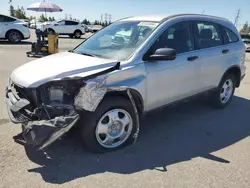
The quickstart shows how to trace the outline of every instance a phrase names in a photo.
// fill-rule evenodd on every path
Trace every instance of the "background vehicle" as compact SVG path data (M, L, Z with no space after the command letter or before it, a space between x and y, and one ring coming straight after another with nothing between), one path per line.
M94 33L97 32L103 28L103 26L101 25L89 25L87 26L89 31L90 32Z
M70 20L61 20L53 24L46 25L46 27L48 30L48 32L57 33L60 35L69 35L72 39L73 37L77 38L81 38L81 35L85 34L85 26L84 26L80 23L76 21Z
M17 19L13 17L2 15L0 13L0 39L6 39L11 42L16 43L17 43L24 39L28 39L30 36L30 32L28 28L28 25L22 21Z
M242 34L241 36L242 40L245 44L246 50L246 52L250 52L250 34Z
M79 120L80 133L85 144L90 150L97 152L111 151L135 142L139 132L139 122L144 113L163 106L189 99L198 95L209 94L211 104L217 108L225 108L231 101L235 90L240 84L245 75L245 47L237 30L232 23L225 19L212 16L185 14L183 15L161 16L151 16L128 18L115 22L101 30L71 51L49 56L24 65L18 68L11 74L9 87L6 91L6 97L11 120L16 123L22 121L19 116L28 118L29 124L23 126L27 138L37 138L29 134L41 136L37 122L42 121L54 127L52 135L43 135L46 139L41 141L43 145L38 144L37 140L30 140L36 147L42 149L63 134L67 131ZM50 122L61 122L58 126ZM19 92L21 96L15 97ZM32 130L33 125L36 129Z

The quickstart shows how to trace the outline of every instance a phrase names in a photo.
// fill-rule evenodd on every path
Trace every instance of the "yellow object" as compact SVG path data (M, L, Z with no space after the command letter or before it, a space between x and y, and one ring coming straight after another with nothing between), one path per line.
M46 53L47 49L46 47L42 47L41 50L41 51L45 51Z
M53 54L58 53L58 35L56 34L48 34L48 50L49 54Z

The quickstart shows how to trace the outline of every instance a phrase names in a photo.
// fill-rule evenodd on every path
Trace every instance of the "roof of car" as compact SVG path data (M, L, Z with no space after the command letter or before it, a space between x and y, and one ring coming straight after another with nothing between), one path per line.
M122 19L120 20L125 21L150 21L161 22L171 18L180 17L199 17L212 18L222 20L224 21L227 20L227 19L219 17L207 15L199 14L171 14L173 15L167 14L161 14L159 15L152 15L142 16L130 17Z

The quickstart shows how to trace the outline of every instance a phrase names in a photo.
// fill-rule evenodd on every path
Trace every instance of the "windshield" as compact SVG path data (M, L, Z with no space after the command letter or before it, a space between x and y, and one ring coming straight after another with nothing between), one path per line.
M94 56L110 59L114 59L120 61L125 60L131 56L149 36L157 26L159 24L156 22L148 22L130 21L126 22L124 21L114 23L107 27L103 29L91 37L76 48L73 52L76 53Z

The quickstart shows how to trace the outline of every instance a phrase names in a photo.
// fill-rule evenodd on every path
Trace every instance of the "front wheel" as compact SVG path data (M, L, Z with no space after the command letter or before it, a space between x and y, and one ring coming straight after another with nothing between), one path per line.
M95 112L88 113L83 117L82 124L82 129L81 134L84 142L88 149L94 152L105 152L112 151L125 146L133 142L135 138L134 137L136 130L136 115L133 107L131 103L128 99L121 97L106 98L102 101L98 107Z
M19 43L22 39L21 33L17 31L10 31L8 35L8 40L13 43Z
M225 108L231 101L234 94L236 83L235 76L232 74L227 74L222 80L218 88L212 95L212 100L214 107L219 108Z

